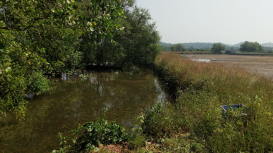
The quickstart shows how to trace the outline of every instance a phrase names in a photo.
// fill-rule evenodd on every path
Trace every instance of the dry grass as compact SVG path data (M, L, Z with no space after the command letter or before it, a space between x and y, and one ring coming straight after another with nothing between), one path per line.
M153 113L155 122L151 123L144 122L155 138L168 137L178 133L190 132L190 138L188 142L191 144L190 151L217 152L273 152L273 117L272 113L273 109L273 85L271 80L249 72L241 67L228 67L218 63L205 63L195 62L174 53L165 53L156 57L156 71L159 72L162 79L172 85L177 86L179 96L174 107L170 106L158 113ZM221 105L227 105L230 104L245 104L248 108L246 117L236 117L232 115L225 119L222 115ZM171 147L167 146L171 149L168 151L173 151ZM192 149L192 143L195 146Z
M172 53L166 53L161 55L157 56L156 60L156 64L159 69L168 69L168 74L175 79L178 85L182 86L186 84L196 87L206 83L207 89L217 90L218 94L223 93L230 91L229 95L230 94L236 93L236 95L241 94L248 95L252 95L260 93L260 91L266 91L263 95L259 95L269 100L273 99L273 94L271 94L273 90L273 86L272 81L255 73L251 73L244 68L237 66L229 67L224 65L220 63L208 63L191 61L190 59L180 57L178 54ZM214 88L209 87L214 85Z
M224 54L220 55L212 54L194 54L182 55L181 53L181 56L195 59L207 59L211 60L211 62L221 63L221 64L232 67L236 66L240 66L253 73L257 73L268 78L269 78L273 79L273 56L265 56L257 55L253 56L247 55L228 55Z

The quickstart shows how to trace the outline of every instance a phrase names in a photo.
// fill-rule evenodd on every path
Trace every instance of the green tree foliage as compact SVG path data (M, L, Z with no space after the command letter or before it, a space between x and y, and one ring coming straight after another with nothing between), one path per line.
M97 40L103 37L110 38L121 29L117 21L124 16L120 0L113 0L109 1L101 0L97 1L85 0L59 0L55 1L49 0L36 1L14 0L2 0L0 3L0 81L0 113L6 110L19 108L18 106L25 104L24 98L26 93L31 92L38 94L49 89L48 82L42 74L49 73L64 72L80 66L83 53L79 50L80 46L79 38L83 33L89 37L93 37L95 41L90 42L93 46L97 45Z
M263 45L263 47L265 51L265 52L269 53L273 51L273 47L264 47Z
M180 43L176 44L175 44L170 47L171 51L186 51L186 49L184 45Z
M124 13L126 18L121 19L119 23L121 26L122 31L121 31L112 38L114 39L103 38L99 41L97 46L91 47L83 47L84 58L84 62L89 63L95 63L99 65L114 65L118 66L131 65L148 65L154 62L155 57L162 49L158 43L160 39L159 33L154 29L156 28L155 23L151 23L150 20L152 19L147 9L140 8L136 6L134 6L132 2L129 7L124 7ZM87 37L83 37L84 44L90 42L90 39Z
M156 31L156 24L153 22L152 24L150 21L152 18L147 9L139 8L135 6L133 10L132 11L128 10L127 9L126 16L127 18L123 24L128 26L130 26L126 28L129 30L124 32L127 32L122 34L119 38L123 40L119 43L124 49L126 52L126 62L130 64L135 64L139 63L144 64L149 64L153 63L157 54L161 51L161 46L157 43L160 41L160 37L158 31Z
M246 42L240 45L240 51L245 52L265 52L264 46L263 48L258 42L250 42L246 41Z
M218 54L220 53L221 55L221 51L225 50L226 46L220 43L214 43L211 49L213 53Z
M0 2L0 103L0 113L10 109L16 109L25 104L24 96L28 93L39 94L50 89L49 82L44 76L58 74L62 72L72 71L77 68L84 68L87 64L108 65L124 66L125 65L145 65L153 63L156 55L163 49L158 43L160 39L159 33L155 30L155 23L150 22L151 18L148 10L134 6L135 0L113 0L109 1L103 0L58 0L54 1L50 0L35 1L15 0L4 0Z
M186 50L185 46L180 43L175 45L175 50L178 51L186 51Z
M173 51L175 51L175 46L173 44L171 47L170 45L170 50Z

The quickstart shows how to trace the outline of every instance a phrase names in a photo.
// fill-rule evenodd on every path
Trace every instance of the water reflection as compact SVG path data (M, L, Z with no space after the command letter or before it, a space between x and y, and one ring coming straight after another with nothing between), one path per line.
M74 129L79 125L89 121L93 121L102 115L104 109L108 108L108 112L105 117L109 120L115 120L117 123L127 127L133 126L135 117L143 110L165 100L165 94L160 85L158 80L150 70L140 70L142 71L126 72L117 71L113 72L87 72L88 79L82 82L80 76L70 76L67 74L62 74L62 77L58 81L58 86L56 90L41 95L33 98L33 100L27 106L27 110L24 118L18 118L11 112L5 117L0 118L0 150L7 152L49 152L59 147L58 146L57 136L59 132L67 133L67 131Z

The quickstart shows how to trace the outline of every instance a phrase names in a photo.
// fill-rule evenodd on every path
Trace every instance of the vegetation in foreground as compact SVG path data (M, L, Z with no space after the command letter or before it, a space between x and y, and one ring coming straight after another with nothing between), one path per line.
M159 105L152 108L138 117L138 121L132 133L126 138L129 142L125 144L131 149L131 152L147 152L151 151L158 152L273 152L273 127L272 123L273 119L272 111L273 107L273 85L272 81L255 74L251 74L242 68L236 67L226 67L217 63L198 63L185 58L181 58L178 54L170 53L165 53L156 57L155 70L166 84L170 88L177 92L177 98L175 103L171 104L167 104L162 107ZM224 117L220 105L243 104L248 108L243 112L248 115L242 116L241 111L231 111ZM119 139L125 140L123 136Z
M156 60L156 71L159 73L163 80L177 90L178 96L176 103L172 107L168 107L162 111L160 118L153 127L164 127L156 135L162 134L165 138L170 139L176 143L182 135L188 134L188 141L190 150L194 151L213 152L269 152L273 150L273 134L272 130L273 126L271 123L273 118L272 114L273 104L272 98L273 98L272 92L273 86L272 81L261 77L255 74L251 74L242 68L236 67L226 67L217 63L199 63L183 58L176 54L169 53L158 56ZM243 104L249 109L246 112L247 116L241 117L228 116L228 118L223 118L220 105ZM179 149L186 148L182 144ZM175 148L170 145L171 150L179 148Z

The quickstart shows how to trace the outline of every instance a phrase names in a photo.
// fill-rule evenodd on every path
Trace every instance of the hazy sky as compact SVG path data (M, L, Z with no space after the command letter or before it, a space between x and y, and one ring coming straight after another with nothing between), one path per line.
M245 41L256 41L260 43L273 42L273 0L137 0L137 5L149 9L151 16L157 24L157 29L162 36L162 41L170 43L200 42L220 42L229 44L233 44Z

